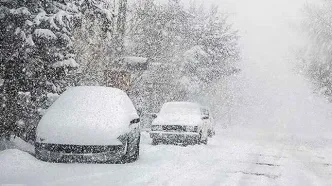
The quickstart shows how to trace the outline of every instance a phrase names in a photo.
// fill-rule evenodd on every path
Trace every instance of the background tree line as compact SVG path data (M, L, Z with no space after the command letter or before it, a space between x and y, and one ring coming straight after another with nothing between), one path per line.
M224 76L235 72L234 63L239 57L239 52L237 44L238 40L238 34L227 21L227 16L221 13L218 6L204 7L204 4L198 4L192 1L189 7L184 7L177 1L168 0L168 3L159 3L153 0L137 0L129 6L128 25L126 40L126 51L128 55L149 57L154 62L135 86L132 90L133 98L147 112L157 112L162 104L167 101L190 100L196 100L203 96L208 96L206 87Z
M43 113L68 86L87 85L104 85L103 72L108 66L112 66L115 51L118 46L115 39L118 35L117 26L118 2L113 0L28 0L22 1L9 0L0 2L0 93L1 98L0 129L0 136L15 134L27 140L33 140L35 127ZM148 58L151 63L147 71L133 84L132 89L129 93L136 105L142 107L157 108L165 101L189 99L198 94L205 86L223 76L234 72L231 64L238 59L237 35L228 22L226 17L218 11L218 7L213 6L208 10L192 2L190 7L185 7L178 1L170 0L163 4L153 0L135 0L128 3L127 21L126 26L124 55L144 57ZM151 102L151 95L158 96Z
M318 86L319 92L326 95L331 98L332 94L332 2L328 1L319 1L318 4L310 4L304 7L304 11L306 18L303 24L303 27L306 32L308 36L309 44L305 48L301 54L301 59L306 72L309 76Z

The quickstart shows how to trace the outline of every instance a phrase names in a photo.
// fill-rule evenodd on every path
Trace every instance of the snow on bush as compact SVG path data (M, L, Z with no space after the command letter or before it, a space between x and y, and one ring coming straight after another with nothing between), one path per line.
M47 29L36 29L34 32L35 37L45 39L49 41L50 40L56 40L57 38L57 37L51 30Z
M32 38L32 36L33 35L29 34L26 39L26 44L29 46L35 46L35 44Z
M26 16L31 16L31 14L29 10L27 9L29 8L24 7L20 7L22 8L15 9L11 9L10 12L11 13L18 16L24 16L28 17Z
M59 97L59 94L53 93L48 93L47 96L47 106L51 106Z
M54 68L65 67L70 67L75 68L79 67L78 63L73 59L71 58L69 59L68 59L60 61L57 62L52 65Z
M193 94L198 93L201 89L202 85L200 84L202 84L198 78L196 77L192 77L182 76L184 77L180 78L178 82L184 90L191 94Z
M185 62L190 63L198 64L202 62L202 60L208 59L209 57L209 55L204 51L202 46L195 46L185 52L183 55L185 60Z

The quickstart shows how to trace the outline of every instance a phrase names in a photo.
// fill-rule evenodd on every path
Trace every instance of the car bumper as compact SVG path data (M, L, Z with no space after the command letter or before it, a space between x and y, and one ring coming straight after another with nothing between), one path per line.
M125 154L126 154L127 150L126 148L120 149L122 150L113 151L109 151L98 153L85 153L87 154L82 153L74 154L76 153L71 153L57 152L46 150L42 148L36 148L35 151L36 157L41 160L49 162L64 163L121 163Z
M150 133L150 137L160 142L173 143L196 143L199 141L200 137L199 133L193 132L173 132L155 131L151 131Z

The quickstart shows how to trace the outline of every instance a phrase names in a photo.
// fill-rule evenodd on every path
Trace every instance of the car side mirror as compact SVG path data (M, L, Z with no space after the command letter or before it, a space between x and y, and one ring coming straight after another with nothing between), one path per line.
M205 120L209 119L209 116L203 116L202 119Z
M159 116L158 115L157 113L152 113L152 115L151 115L153 119L155 119Z

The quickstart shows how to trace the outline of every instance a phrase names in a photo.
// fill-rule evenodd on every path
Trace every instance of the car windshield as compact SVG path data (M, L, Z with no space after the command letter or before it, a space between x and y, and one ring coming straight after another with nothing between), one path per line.
M0 184L47 185L74 186L78 185L151 186L224 186L306 185L332 186L332 0L0 0Z

